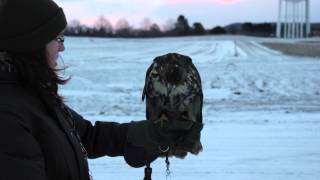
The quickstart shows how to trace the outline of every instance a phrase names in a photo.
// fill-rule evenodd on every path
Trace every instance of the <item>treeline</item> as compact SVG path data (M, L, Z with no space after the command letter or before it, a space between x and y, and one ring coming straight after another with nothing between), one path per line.
M152 22L148 19L143 19L141 27L142 28L136 29L129 25L128 21L125 19L120 19L113 28L112 24L103 16L99 17L95 23L94 26L90 27L82 24L77 20L71 21L65 31L65 35L72 36L79 36L102 37L113 37L136 38L159 37L181 36L204 35L233 34L231 35L245 35L256 36L273 37L275 36L276 28L276 23L252 23L248 22L244 23L235 23L224 27L218 26L214 27L210 29L205 29L204 27L200 22L196 22L191 25L189 25L187 18L181 15L174 21L168 22L165 26L161 28L158 24Z
M95 23L93 27L86 26L81 24L78 20L71 21L65 31L65 35L72 36L80 36L103 37L126 37L124 38L133 37L156 37L179 36L201 35L214 34L225 34L227 33L224 28L218 26L208 30L199 22L195 22L191 27L188 21L183 15L180 15L175 22L169 22L162 28L157 24L152 22L148 19L144 19L142 22L142 26L140 29L136 29L129 25L128 21L125 19L120 19L113 28L112 24L103 16L99 17Z
M240 35L257 36L269 37L273 37L275 36L276 28L276 23L254 23L247 22L243 23L235 23L224 27L228 34Z

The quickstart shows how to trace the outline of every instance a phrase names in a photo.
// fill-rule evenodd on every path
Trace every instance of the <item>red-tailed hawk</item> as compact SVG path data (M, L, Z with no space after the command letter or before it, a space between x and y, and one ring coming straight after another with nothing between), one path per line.
M174 53L170 53L162 56L156 57L151 65L147 70L145 84L142 97L143 101L146 97L146 113L147 119L159 124L162 128L166 121L177 121L176 125L183 121L189 121L202 123L202 112L203 96L200 76L190 57ZM171 147L169 154L178 157L185 157L189 151L194 154L197 154L203 149L200 140L200 133L196 137L197 141L190 150L180 149L177 147ZM191 128L191 127L182 127L187 130ZM190 123L191 125L195 123Z

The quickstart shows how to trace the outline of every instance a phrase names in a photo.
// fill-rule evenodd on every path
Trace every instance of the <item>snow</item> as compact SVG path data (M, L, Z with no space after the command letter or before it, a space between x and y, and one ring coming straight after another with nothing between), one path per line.
M197 156L188 155L185 160L170 158L172 174L166 179L164 158L159 158L152 164L153 172L153 179L189 180L198 179L207 180L211 179L238 180L281 180L285 179L296 180L319 180L320 174L320 59L288 56L261 46L258 42L269 41L279 41L274 39L232 36L202 37L145 39L66 38L66 50L62 55L63 60L69 67L65 73L72 76L71 81L60 89L60 93L67 98L67 103L85 117L93 122L97 120L108 120L122 122L145 119L145 104L141 100L146 70L156 56L162 55L170 52L177 52L190 56L198 69L202 78L204 97L204 106L203 111L205 127L202 132L202 142L205 150ZM112 179L122 180L133 179L143 179L144 168L130 168L121 157L105 157L94 160L90 160L90 168L95 180Z

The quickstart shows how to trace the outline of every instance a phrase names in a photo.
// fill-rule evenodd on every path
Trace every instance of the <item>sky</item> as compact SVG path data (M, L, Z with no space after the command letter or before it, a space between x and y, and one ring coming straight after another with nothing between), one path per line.
M205 28L211 28L218 25L223 26L236 22L276 22L278 15L278 0L55 0L56 3L63 8L69 22L75 19L80 20L81 24L93 25L98 18L98 17L103 16L110 21L112 25L115 25L119 19L126 19L131 26L138 28L142 26L142 22L146 17L152 22L159 24L162 27L175 21L180 14L184 15L188 19L190 26L195 22L201 22ZM310 0L310 14L311 22L320 22L320 13L318 9L320 6L320 0Z

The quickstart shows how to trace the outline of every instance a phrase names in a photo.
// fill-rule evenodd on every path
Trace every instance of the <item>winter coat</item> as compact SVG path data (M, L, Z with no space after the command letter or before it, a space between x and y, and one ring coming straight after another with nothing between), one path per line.
M127 130L130 123L121 124L113 122L97 122L93 125L71 109L65 106L65 110L49 99L44 100L24 89L19 80L17 73L13 72L9 72L9 67L0 66L0 180L89 180L88 165L86 157L86 153L89 158L98 158L106 155L111 156L123 156L128 164L135 167L140 167L144 165L146 160L153 161L157 156L146 156L143 148L137 148L130 144L126 143ZM66 112L70 112L69 116Z

